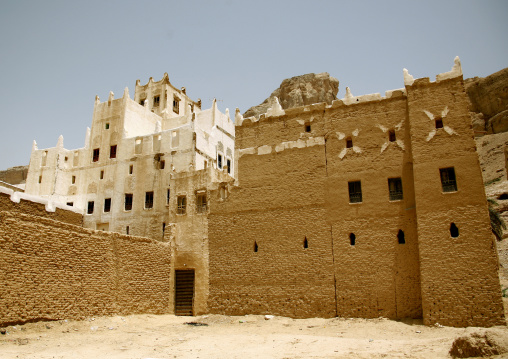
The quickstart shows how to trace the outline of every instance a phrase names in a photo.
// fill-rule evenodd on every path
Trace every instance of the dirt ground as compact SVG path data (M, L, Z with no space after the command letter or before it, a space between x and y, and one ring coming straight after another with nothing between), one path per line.
M420 320L396 321L385 319L355 319L333 318L292 319L283 317L274 317L268 320L263 316L234 316L208 315L197 317L178 317L171 315L133 315L124 317L108 317L92 318L82 321L65 321L30 323L21 326L7 327L7 333L0 335L0 358L35 358L39 359L54 358L165 358L375 358L446 358L455 338L468 334L489 332L508 340L508 327L480 328L456 328L435 326L431 327L421 325ZM508 358L508 355L498 355L497 358ZM189 321L203 325L188 325Z

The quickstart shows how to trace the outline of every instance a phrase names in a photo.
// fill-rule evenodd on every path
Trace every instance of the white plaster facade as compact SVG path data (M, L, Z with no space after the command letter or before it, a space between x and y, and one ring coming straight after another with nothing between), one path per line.
M170 197L179 193L178 188L170 188L171 180L175 175L203 170L234 174L234 149L235 127L227 109L225 114L220 112L214 99L211 109L201 110L201 100L193 101L186 94L185 88L177 89L169 81L166 73L163 78L155 83L151 77L146 85L136 81L134 100L129 97L129 92L126 88L122 97L115 99L111 92L107 101L102 102L96 97L91 128L87 129L85 144L83 148L72 150L65 149L61 135L56 147L39 150L34 140L26 184L26 193L45 197L54 202L71 205L84 214L86 227L161 239L164 235L165 226L176 221L170 217ZM132 199L132 207L128 204L130 195ZM210 180L218 176L209 176Z

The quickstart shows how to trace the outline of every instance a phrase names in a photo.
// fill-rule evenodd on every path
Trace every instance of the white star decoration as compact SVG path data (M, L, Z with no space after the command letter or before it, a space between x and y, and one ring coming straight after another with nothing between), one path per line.
M450 135L457 134L451 127L447 126L443 126L443 130ZM431 140L435 135L438 129L434 128L428 135L426 139L427 142ZM423 110L424 113L429 117L430 121L434 122L435 118L433 114L427 110ZM445 107L441 113L441 119L444 119L447 115L449 111L448 107L446 105Z
M348 152L348 148L343 148L343 149L338 156L341 159L343 159L347 153ZM339 140L343 140L346 136L345 134L340 132L336 132L337 137ZM357 147L358 146L353 146L351 149L352 151L356 153L360 153L362 152L361 148ZM355 129L352 133L352 136L357 137L359 133L359 129Z

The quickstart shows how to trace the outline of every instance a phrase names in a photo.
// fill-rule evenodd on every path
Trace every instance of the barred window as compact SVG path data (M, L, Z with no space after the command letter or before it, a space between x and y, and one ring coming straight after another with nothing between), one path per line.
M153 107L158 107L160 102L160 96L154 96L153 101Z
M362 200L361 181L354 181L348 183L349 191L349 197L350 203L358 203L362 202Z
M404 199L403 198L403 191L402 184L400 176L399 178L389 178L388 181L389 193L389 197L390 201L395 201Z
M451 168L444 168L440 169L440 174L443 192L452 192L457 191L457 186L455 172L453 167L449 167Z
M196 195L196 199L197 213L206 213L207 209L207 200L206 193L199 193Z
M177 214L185 214L186 212L186 196L178 196L177 199Z

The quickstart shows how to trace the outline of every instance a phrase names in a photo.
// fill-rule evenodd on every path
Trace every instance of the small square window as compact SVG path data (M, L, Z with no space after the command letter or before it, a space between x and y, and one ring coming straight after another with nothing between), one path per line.
M401 178L389 178L388 181L389 193L389 197L390 201L395 201L404 199L403 198L403 192Z
M196 199L197 213L206 213L207 211L207 200L206 193L199 193L196 195Z
M186 196L178 196L177 199L177 214L185 214L186 212Z
M311 132L311 127L310 123L306 123L305 126L305 132Z
M160 96L154 96L153 101L153 107L158 107L160 102Z
M443 193L444 192L453 192L457 191L457 186L455 172L453 167L449 167L451 168L444 168L440 169L440 175L442 186Z
M117 145L114 145L110 146L110 158L116 158L117 152Z
M92 214L94 210L94 201L88 201L87 212L87 214Z
M106 130L110 128L110 124L108 122L107 124L106 122L105 127Z
M361 203L362 201L361 181L356 181L352 182L348 182L349 196L349 202L352 203Z
M443 121L441 117L437 117L435 120L435 125L436 129L443 128Z
M353 146L353 142L351 138L347 138L346 141L346 148L352 148Z
M141 99L139 103L140 103L141 106L144 106L145 104L145 99Z
M126 193L125 196L125 202L124 207L126 211L128 211L132 210L133 202L133 194L129 193Z
M95 162L99 161L99 155L100 149L98 148L93 150L93 162Z
M152 191L145 193L145 207L146 209L153 208L154 194L154 192Z
M389 133L389 141L391 142L395 142L396 140L396 135L394 130L390 130Z
M111 198L106 198L104 202L104 212L110 212L111 208Z

